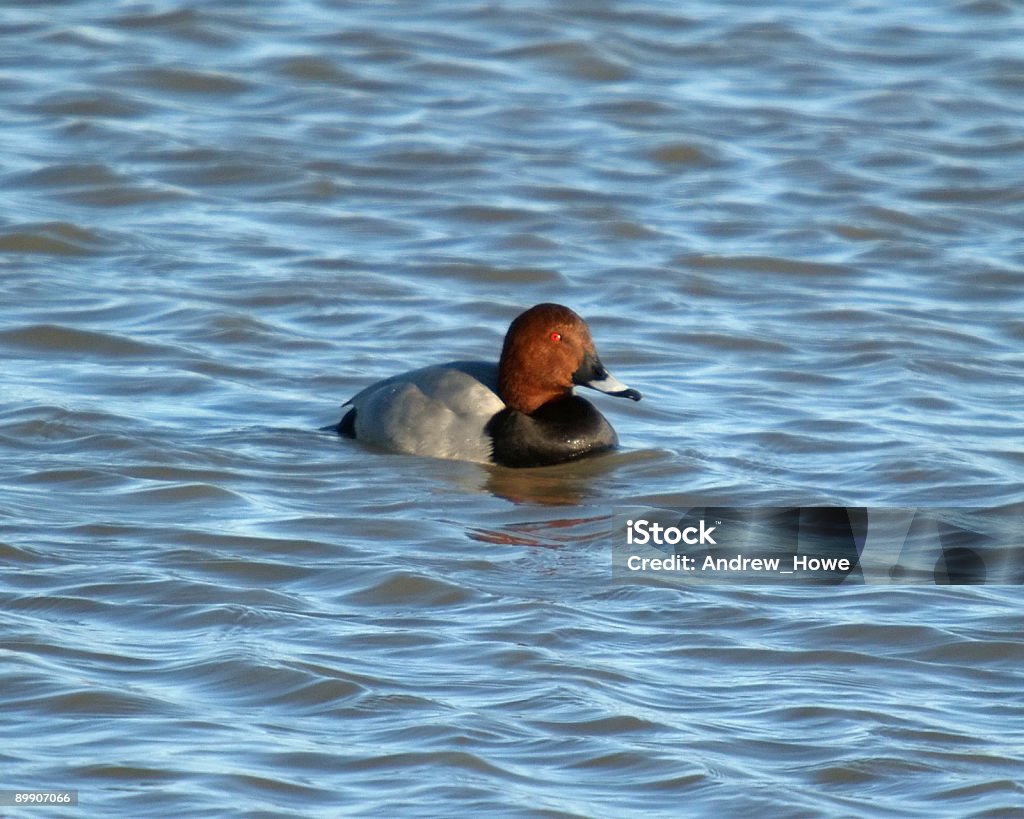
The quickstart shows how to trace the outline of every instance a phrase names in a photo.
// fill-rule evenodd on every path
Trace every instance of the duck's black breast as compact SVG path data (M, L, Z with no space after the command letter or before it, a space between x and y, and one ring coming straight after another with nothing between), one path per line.
M496 464L512 467L529 467L550 465L565 462L614 447L619 443L615 431L601 413L585 399L573 395L547 402L530 415L508 408L497 413L487 424L486 431L493 440L493 459Z

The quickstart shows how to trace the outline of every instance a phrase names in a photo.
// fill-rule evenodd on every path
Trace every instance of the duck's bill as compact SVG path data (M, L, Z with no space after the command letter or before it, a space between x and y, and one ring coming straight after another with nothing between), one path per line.
M588 355L574 377L574 383L614 396L628 398L635 401L641 400L642 394L637 390L629 387L621 382L607 371L599 359Z
M609 373L605 378L598 380L594 380L582 385L614 396L628 398L635 401L641 400L642 394L637 390L629 387L621 382Z

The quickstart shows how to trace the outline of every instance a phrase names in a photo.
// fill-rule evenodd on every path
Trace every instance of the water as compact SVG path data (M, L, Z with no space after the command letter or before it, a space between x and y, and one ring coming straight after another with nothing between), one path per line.
M610 534L614 506L839 504L914 507L1003 507L1024 502L1021 395L1024 330L1024 11L1005 1L892 4L582 2L7 3L0 12L0 349L4 359L0 433L1 788L77 788L79 809L10 809L13 815L680 815L1007 815L1024 809L1023 649L1017 587L666 587L655 582L612 584ZM527 305L553 299L588 317L606 365L646 396L640 404L595 397L623 440L621 452L573 465L521 472L371 453L317 430L371 380L434 361L495 356L508 321Z

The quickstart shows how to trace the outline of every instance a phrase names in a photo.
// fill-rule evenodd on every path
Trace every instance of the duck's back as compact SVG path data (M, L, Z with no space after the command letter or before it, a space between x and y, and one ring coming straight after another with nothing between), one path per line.
M367 444L391 451L426 456L488 462L492 454L492 439L485 429L491 418L506 406L497 393L497 364L479 361L459 361L424 368L389 378L365 388L347 403L352 409L339 425L339 430Z

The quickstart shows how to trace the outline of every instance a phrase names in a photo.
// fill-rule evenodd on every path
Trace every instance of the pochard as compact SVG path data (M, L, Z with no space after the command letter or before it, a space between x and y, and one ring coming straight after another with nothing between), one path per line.
M575 385L589 387L608 394L640 401L641 394L612 377L599 359L586 322L570 308L546 302L526 310L512 322L505 337L499 362L459 361L422 368L382 380L362 390L343 406L352 406L336 426L338 433L386 451L497 464L509 467L531 467L561 463L613 448L619 443L613 427L591 403L572 392Z

